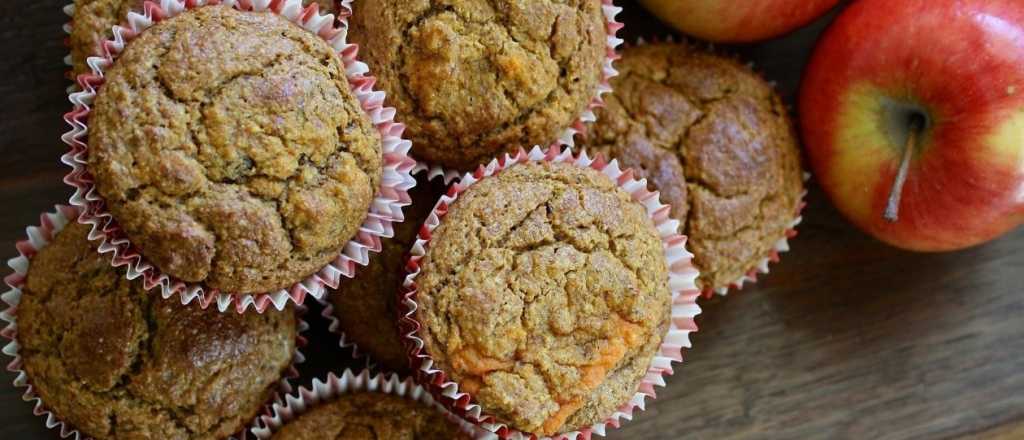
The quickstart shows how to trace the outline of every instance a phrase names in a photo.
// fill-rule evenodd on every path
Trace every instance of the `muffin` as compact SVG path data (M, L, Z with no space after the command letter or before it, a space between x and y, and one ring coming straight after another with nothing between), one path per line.
M378 189L382 172L381 137L349 87L343 63L325 41L276 14L239 11L225 6L210 6L189 10L155 25L131 41L106 75L105 84L99 88L89 120L87 169L110 214L138 252L161 271L179 280L230 293L275 291L293 285L334 260L359 229Z
M422 0L378 0L357 2L350 20L349 40L360 45L360 58L368 64L387 94L388 104L398 109L417 158L453 169L469 170L504 151L551 144L586 110L602 82L607 40L606 21L600 0L553 1L549 0L453 0L442 2Z
M422 353L462 391L470 394L483 411L516 430L542 435L570 432L602 422L633 397L670 325L672 294L662 240L645 208L600 171L559 162L524 162L467 187L448 209L439 226L434 229L414 280L416 309L410 317L422 326L415 335L423 340Z
M580 145L590 153L601 153L634 170L649 183L651 189L660 191L662 201L671 205L673 217L681 221L681 233L689 237L688 248L695 254L694 263L701 270L697 285L706 291L726 289L769 257L796 218L804 191L799 146L784 104L770 86L748 68L730 59L707 53L685 44L655 44L628 48L617 65L621 75L613 80L614 92L606 97L606 106L597 111L598 119Z
M402 440L408 439L432 440L471 439L456 423L447 419L439 409L393 395L373 392L361 392L354 394L343 394L333 401L317 406L285 425L270 438L274 440L323 440L346 439Z
M112 27L124 23L130 11L142 12L144 0L74 0L75 10L69 40L73 73L75 76L91 71L85 61L88 57L101 53L101 46L102 42L113 38ZM336 13L337 9L334 0L305 0L304 3L318 3L320 13Z
M239 315L183 306L147 293L139 282L131 282L109 265L87 239L88 227L72 222L32 258L17 311L18 329L16 336L23 368L34 391L54 415L86 436L98 439L220 439L244 429L278 388L278 384L292 362L296 346L296 320L293 312Z
M406 255L415 241L418 232L439 199L445 192L447 187L441 178L429 179L426 172L419 174L416 187L409 191L413 204L406 209L404 222L394 225L394 239L383 240L381 254L375 258L351 280L341 285L328 297L333 307L333 316L346 342L356 344L358 351L368 353L373 361L388 371L406 374L409 370L409 362L396 325L397 312L396 303L405 277L404 268Z

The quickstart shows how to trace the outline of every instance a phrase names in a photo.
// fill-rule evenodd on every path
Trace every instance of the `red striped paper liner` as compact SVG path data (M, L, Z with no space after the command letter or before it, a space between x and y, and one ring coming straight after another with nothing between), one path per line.
M691 347L689 334L698 330L693 318L702 311L696 302L701 293L695 283L699 273L692 263L692 255L685 249L686 237L678 234L679 221L670 218L670 207L659 202L658 193L647 191L646 181L634 179L632 170L621 170L616 160L608 162L599 156L593 159L583 152L575 156L570 149L553 146L545 150L535 146L528 154L524 149L513 155L507 154L466 175L443 196L421 229L419 238L413 246L406 268L409 273L404 284L406 291L399 302L401 327L405 343L420 383L425 384L439 401L452 411L504 439L532 439L538 436L516 430L499 421L473 400L472 396L460 390L459 384L448 379L444 372L434 367L432 357L424 350L424 342L418 335L421 326L415 317L417 308L415 279L420 272L419 263L426 253L433 232L441 223L449 208L461 194L480 180L488 178L508 168L527 162L560 162L594 169L605 175L631 196L634 201L644 206L663 242L666 264L669 271L669 287L672 293L672 306L670 327L635 395L604 422L572 432L559 434L550 438L562 440L589 439L594 433L604 436L609 427L617 428L623 419L630 420L635 409L644 410L646 397L655 398L655 386L665 386L663 376L673 374L672 362L682 362L682 349Z
M357 341L350 337L342 330L340 321L335 314L335 306L330 300L323 298L317 300L323 307L321 314L329 323L328 330L339 337L338 347L344 350L351 350L352 357L358 359L365 358L367 368L377 368L373 356L360 350ZM436 179L442 179L446 186L451 185L459 176L459 172L452 170L448 170L442 167L429 165L423 162L418 161L412 172L413 177L422 173L426 173L425 178L429 181ZM335 295L340 294L339 292L330 292ZM401 292L395 291L396 295Z
M285 425L321 404L326 404L341 398L347 394L366 392L390 394L434 408L472 437L478 439L495 439L493 434L483 430L451 413L435 401L429 392L411 378L402 378L396 374L372 374L369 369L357 373L347 369L339 375L330 372L325 379L314 379L310 387L300 387L296 393L279 396L277 403L273 404L269 413L259 418L250 429L257 439L268 440Z
M22 400L33 403L33 414L44 418L46 428L58 430L61 438L73 437L77 440L92 438L85 435L50 411L43 400L36 393L28 373L24 371L18 340L18 311L28 271L33 257L53 240L55 236L80 215L80 210L74 206L56 205L54 212L40 214L40 225L26 227L26 238L15 243L19 255L8 260L7 264L14 272L3 278L9 289L0 296L0 300L7 306L0 312L0 319L8 324L0 331L0 337L9 341L2 347L2 353L12 358L6 367L7 371L14 373L16 377L13 382L14 388L24 388ZM300 350L309 343L302 333L308 330L309 326L301 317L306 310L301 306L296 306L297 320L296 347L292 362L278 384L278 391L264 406L261 413L268 414L279 395L292 392L291 381L300 377L296 365L303 363L306 359ZM246 439L249 434L246 426L232 438Z
M322 298L326 287L337 287L343 277L352 278L358 265L367 265L371 252L380 252L382 239L393 236L392 224L405 220L401 209L409 204L408 190L416 184L410 173L416 162L407 155L412 143L401 138L405 126L394 122L395 109L383 106L385 93L373 90L375 78L368 75L368 66L356 59L358 48L347 43L347 17L350 13L350 0L343 0L340 25L330 16L317 14L317 6L301 7L301 0L161 0L157 3L151 0L145 3L143 14L131 12L124 26L114 26L114 40L105 42L102 56L90 57L88 62L94 73L81 75L77 78L80 91L69 95L75 108L64 116L71 129L61 137L71 150L62 156L62 162L73 168L63 180L75 189L71 204L83 209L79 222L92 225L91 240L101 240L100 253L110 253L114 267L126 266L128 279L142 278L146 289L159 288L164 298L179 296L183 305L197 300L204 309L214 304L222 312L232 309L241 314L251 307L261 314L269 305L281 311L290 301L301 306L307 295ZM383 170L381 186L359 231L333 261L314 274L287 288L273 292L245 293L222 292L196 283L187 283L164 273L150 263L135 249L106 208L87 169L87 129L90 106L104 80L103 73L133 38L159 21L175 16L189 9L215 4L231 6L243 11L270 12L280 15L327 41L337 52L344 64L352 90L382 136Z

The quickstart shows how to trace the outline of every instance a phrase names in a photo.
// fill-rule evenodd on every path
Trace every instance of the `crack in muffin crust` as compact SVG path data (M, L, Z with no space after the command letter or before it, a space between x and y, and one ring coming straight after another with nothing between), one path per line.
M606 97L606 106L596 111L598 119L580 145L593 153L602 153L637 171L672 207L672 216L681 221L681 233L688 236L695 263L700 269L698 284L702 289L728 287L768 256L794 220L803 190L802 171L797 140L782 101L760 77L733 60L706 53L684 44L654 44L626 49L618 65L620 76L612 80L614 92Z
M117 439L154 438L179 439L217 439L239 432L276 390L280 379L291 364L295 350L296 320L293 311L261 314L221 314L160 299L146 292L139 283L129 282L106 262L87 239L88 226L72 223L32 259L19 309L18 341L25 370L37 394L55 415L90 437Z
M327 44L318 37L274 14L242 12L221 5L195 9L159 23L133 40L107 74L106 82L99 90L90 124L88 168L114 217L136 248L162 271L187 282L199 282L227 292L253 292L279 290L311 274L335 258L359 228L377 190L382 175L381 138L351 92L342 63Z
M433 234L416 281L417 320L423 324L424 349L439 368L501 421L523 431L546 435L569 431L604 421L613 411L632 397L669 325L671 296L660 238L644 208L600 172L565 164L522 164L476 183L458 198Z
M428 162L465 170L510 149L551 144L584 110L596 94L605 58L606 24L599 0L383 0L361 2L354 7L349 37L361 47L361 56L371 67L388 95L389 104L395 106L403 118L417 154Z
M379 393L362 392L354 394L343 394L333 401L321 404L288 423L272 436L271 440L344 440L348 439L383 440L411 439L422 440L467 440L471 437L449 420L438 409L394 395Z

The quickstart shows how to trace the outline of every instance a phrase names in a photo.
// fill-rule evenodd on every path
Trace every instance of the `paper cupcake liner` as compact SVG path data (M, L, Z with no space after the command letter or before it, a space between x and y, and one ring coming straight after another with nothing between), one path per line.
M499 422L476 403L471 395L460 391L459 384L448 379L444 372L434 367L432 357L424 350L424 341L417 335L421 327L415 316L417 308L415 280L420 271L419 262L424 257L433 232L440 224L448 209L458 198L460 194L480 180L487 178L515 165L527 162L560 162L597 170L614 181L638 203L643 205L658 231L663 243L669 274L669 286L672 293L671 324L635 395L604 422L574 432L559 434L552 439L588 439L595 433L604 436L609 427L617 428L623 419L630 420L634 409L644 410L645 397L655 398L654 386L665 386L663 375L673 374L672 362L682 362L682 349L691 347L689 334L698 330L693 318L702 311L696 302L701 293L695 283L699 271L692 265L692 255L685 248L686 238L678 234L679 222L669 217L670 207L659 202L659 193L647 191L646 181L633 179L633 171L620 169L617 161L607 162L599 156L593 160L584 152L574 156L570 149L560 150L557 145L546 150L536 147L528 153L523 150L514 155L507 154L466 175L443 196L421 229L418 240L413 246L406 268L409 273L404 284L406 291L399 303L402 335L420 382L427 385L438 400L455 413L504 438L519 439L536 438L532 434L521 432Z
M366 367L372 369L377 367L372 355L365 353L359 349L357 341L350 338L341 328L341 324L334 312L335 308L333 304L326 298L316 299L323 307L321 314L322 317L328 320L329 324L328 330L339 337L339 347L347 350L351 350L352 356L357 359L366 359ZM439 166L431 165L418 161L411 172L414 177L422 173L426 173L427 180L431 181L438 178L443 179L444 184L448 186L458 179L460 175L457 171L449 170Z
M159 286L164 299L179 295L183 305L197 300L204 309L214 303L221 312L233 309L241 314L251 307L261 313L270 305L281 311L290 301L301 305L307 295L322 298L326 286L336 288L342 277L353 277L357 265L367 265L370 252L380 252L382 239L393 236L392 223L405 220L401 209L410 202L407 190L416 185L410 173L416 163L407 155L412 144L400 136L406 127L393 121L395 109L383 106L385 93L373 90L375 78L368 75L368 66L356 59L357 47L346 42L348 12L342 12L342 24L336 24L334 16L317 14L315 6L301 8L301 0L161 0L145 2L143 14L130 12L125 26L114 26L114 39L104 43L104 54L87 59L93 73L80 75L77 80L81 91L70 94L74 109L63 117L72 129L61 137L71 150L62 156L62 161L72 168L63 181L75 189L71 204L83 210L79 222L92 225L91 240L101 240L100 253L110 253L113 267L126 266L128 279L142 278L147 290ZM186 10L214 4L228 5L244 11L268 11L282 16L324 39L335 49L343 62L352 90L382 136L383 170L381 186L360 229L335 260L302 281L275 292L251 293L231 293L205 288L199 283L187 283L164 273L146 260L132 245L106 207L87 169L88 119L92 102L104 81L104 72L133 38L159 21L175 16ZM350 11L350 0L341 2L341 11Z
M460 177L461 174L457 170L447 169L438 165L427 164L427 163L418 160L412 171L413 176L420 174L418 173L426 172L428 181L439 177L443 178L445 185L449 185Z
M38 252L49 244L56 235L79 216L80 209L70 206L58 205L53 212L40 214L40 225L26 228L27 238L15 244L19 255L6 261L13 272L4 278L9 290L0 295L0 299L6 306L0 313L0 319L8 324L0 331L0 337L9 341L2 347L2 353L12 358L6 367L7 371L15 373L16 377L13 382L14 388L24 388L22 399L27 402L33 402L33 414L44 418L46 428L59 430L61 438L73 437L77 439L89 438L61 419L49 410L42 398L37 395L28 375L23 369L23 363L17 338L18 332L18 310L31 261ZM300 350L308 344L306 337L301 335L310 327L301 317L305 310L302 306L297 306L297 324L296 349L291 364L285 372L277 386L277 393L264 406L260 413L266 414L277 400L278 396L292 391L291 381L300 378L296 365L303 363L306 359ZM243 439L247 438L247 427L233 437Z
M323 308L321 312L321 316L329 321L328 331L339 337L338 347L344 350L349 350L353 359L364 361L364 367L369 369L377 367L374 361L369 354L360 350L357 342L349 338L345 332L340 329L340 321L334 314L334 306L330 301L323 299L317 299Z
M70 52L70 34L71 36L73 25L74 15L76 7L73 2L62 7L62 12L68 17L68 21L62 25L62 29L66 36L64 39L64 45L69 51L64 57L63 60L64 65L68 67L68 69L65 73L65 77L73 83L67 87L67 93L72 93L78 90L74 81L72 57Z
M252 425L251 430L257 439L266 440L288 423L296 419L321 403L327 403L335 400L346 394L362 392L373 392L393 395L434 408L441 412L451 421L461 427L463 431L477 439L495 439L494 434L483 430L453 414L437 403L428 391L414 382L412 378L401 379L398 375L393 374L385 376L384 374L372 375L369 370L363 370L359 374L347 369L339 377L331 373L324 380L314 379L311 388L300 387L297 393L280 397L268 414L261 417Z

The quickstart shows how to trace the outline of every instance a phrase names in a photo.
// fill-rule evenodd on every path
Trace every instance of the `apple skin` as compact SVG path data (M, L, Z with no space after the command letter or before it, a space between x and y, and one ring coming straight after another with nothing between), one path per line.
M1024 0L858 0L843 12L820 40L805 75L800 94L801 128L808 158L818 180L839 210L859 227L887 243L914 251L949 251L973 246L993 239L1024 223ZM884 221L883 213L909 137L908 115L917 113L929 121L912 159L897 222Z
M785 34L805 25L826 12L839 3L839 0L639 0L647 9L664 21L682 32L713 42L730 43L746 43L764 40Z

